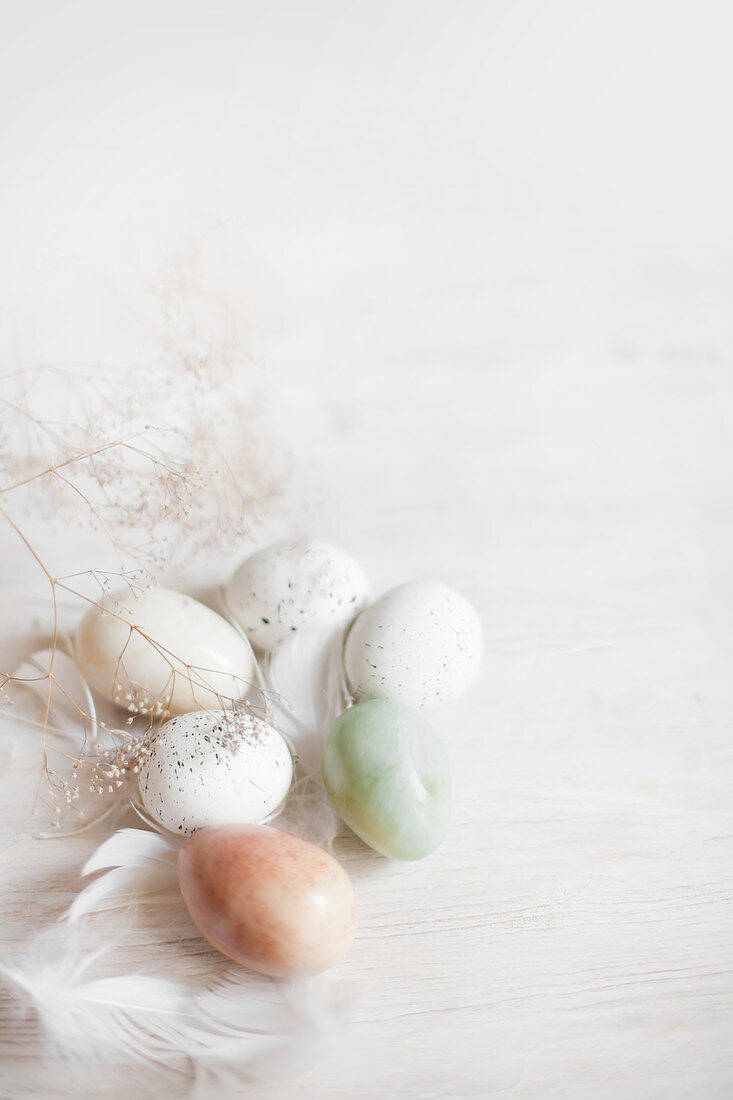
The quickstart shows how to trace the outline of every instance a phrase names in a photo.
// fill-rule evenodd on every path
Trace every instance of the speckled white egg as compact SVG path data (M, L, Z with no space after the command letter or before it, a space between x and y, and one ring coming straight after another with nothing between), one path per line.
M349 688L356 700L384 698L416 707L428 706L454 696L464 689L476 675L481 659L481 624L475 609L460 593L442 583L419 581L405 583L390 590L360 613L349 630L344 646L344 667Z
M261 549L246 560L234 574L226 590L226 599L230 612L256 647L269 651L305 627L346 625L365 603L368 595L368 583L360 566L346 553L325 543L303 543L281 542Z
M165 588L151 587L135 597L128 591L111 594L88 611L78 629L74 644L76 664L89 684L104 697L133 711L179 714L208 707L221 707L223 702L243 698L253 677L254 663L251 648L232 625L214 611L188 596Z
M153 737L149 755L140 765L139 786L142 803L151 816L170 831L185 835L205 826L236 823L258 824L264 821L284 800L292 781L293 765L291 753L281 734L263 721L246 712L227 712L219 710L188 713L165 722Z

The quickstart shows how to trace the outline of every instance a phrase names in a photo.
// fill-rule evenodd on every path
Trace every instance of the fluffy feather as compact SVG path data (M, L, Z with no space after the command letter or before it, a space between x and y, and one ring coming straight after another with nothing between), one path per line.
M0 973L5 977L11 992L34 1009L51 1050L79 1059L103 1051L106 1056L156 1061L171 1039L171 1022L183 1010L184 991L168 979L134 975L84 980L105 950L86 952L80 947L72 948L68 942L55 958L47 942L42 941L31 953L14 964L0 961Z
M160 835L141 829L125 828L119 830L100 845L87 861L81 872L82 877L107 869L151 862L168 864L176 858L177 848L171 841Z
M127 798L129 776L118 786L109 782L105 763L127 739L130 734L114 729L120 714L101 715L93 694L71 656L71 641L62 635L55 652L50 649L36 651L24 659L13 674L12 699L20 705L13 707L11 722L31 727L41 735L35 741L45 779L40 789L39 806L44 806L48 824L53 831L35 831L39 839L79 834L119 811ZM10 771L17 762L11 754L4 765L0 760L0 769Z
M150 830L125 828L104 842L83 867L83 877L104 872L81 891L55 933L47 932L18 960L0 960L0 971L17 1005L32 1007L51 1047L79 1066L119 1060L173 1068L187 1064L197 1077L246 1076L269 1077L301 1071L323 1055L332 1042L342 1043L348 1014L327 975L281 983L238 967L211 962L214 976L207 986L180 981L171 962L153 955L157 973L128 973L105 977L94 973L102 956L108 957L117 943L86 919L101 911L117 910L116 927L125 929L134 913L150 915L149 903L179 902L182 913L186 910L177 885L175 862L179 843ZM264 663L257 683L277 725L289 739L298 756L295 782L285 810L275 823L328 846L340 825L324 789L320 773L320 749L331 722L347 703L341 660L343 631L304 631L282 646ZM155 935L176 942L173 912L169 921L155 913ZM60 729L67 731L74 716L58 714ZM94 715L93 705L85 696L83 709Z
M268 702L275 715L276 724L290 739L298 756L294 784L284 811L276 823L328 848L339 829L340 821L326 794L321 777L320 758L323 741L333 721L344 708L348 699L343 678L343 630L313 628L299 632L278 647L264 663L262 671Z
M185 1064L197 1076L239 1075L262 1076L302 1069L342 1035L344 1017L340 1005L334 1002L326 979L312 979L282 984L233 966L208 988L163 976L138 973L106 977L90 976L105 951L90 950L77 938L67 936L61 952L57 937L46 934L19 962L0 961L0 971L18 1007L32 1007L52 1052L59 1053L78 1067L102 1061L128 1061L171 1068Z
M98 848L82 869L82 878L104 869L108 872L88 885L77 896L65 916L71 924L89 913L147 901L159 902L181 900L178 888L175 862L179 847L163 836L140 829L125 828L118 831Z
M48 735L53 735L67 746L70 741L76 747L97 736L95 703L90 689L66 649L72 643L61 637L57 649L40 650L27 656L14 671L13 678L18 678L13 691L23 697L32 713L31 720L33 725L42 725ZM53 668L53 679L48 679L49 668Z

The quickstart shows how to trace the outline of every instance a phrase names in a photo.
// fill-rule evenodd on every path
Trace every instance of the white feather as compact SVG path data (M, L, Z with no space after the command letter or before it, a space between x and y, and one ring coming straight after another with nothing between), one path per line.
M330 845L339 828L340 820L327 796L321 777L320 759L323 742L332 723L346 705L348 698L344 682L342 657L344 630L331 628L302 630L276 648L264 664L262 673L269 705L275 713L277 726L289 737L298 756L293 787L283 812L275 823L325 846Z
M34 1010L49 1047L80 1067L106 1060L122 1060L172 1068L185 1062L195 1075L277 1075L306 1067L343 1033L344 1014L340 1005L334 1002L326 978L283 984L234 966L208 988L163 976L138 973L106 977L87 977L106 951L89 950L81 940L68 934L60 951L57 937L46 935L19 962L0 961L0 971L18 1007L29 1006Z
M80 980L95 960L67 957L70 972L63 973L51 963L37 968L0 962L0 973L4 974L12 989L24 996L34 1009L50 1046L76 1058L82 1058L96 1049L96 1055L129 1057L141 1061L156 1061L171 1042L171 1022L185 1008L184 991L167 979L135 975L85 981Z
M206 989L168 973L127 973L109 977L92 974L102 956L108 956L117 943L85 918L100 911L119 910L115 926L126 929L134 914L152 914L148 903L173 902L187 919L187 911L177 886L175 864L179 843L152 831L125 828L106 840L85 864L82 876L105 872L80 891L57 934L47 931L19 960L0 959L0 969L17 1005L31 1005L51 1046L80 1067L112 1060L130 1060L171 1069L186 1063L196 1076L276 1076L301 1071L323 1055L331 1043L343 1041L348 1012L335 996L329 976L280 983L234 965L221 974L221 960L212 959L212 979ZM320 748L331 723L347 703L341 659L344 632L303 631L278 649L265 664L261 683L268 706L274 711L276 724L291 741L299 758L291 797L276 824L328 846L340 824L320 777ZM175 945L180 934L180 920L170 908L167 922L155 911L155 937ZM156 970L172 966L151 951ZM69 729L71 713L59 716L62 729ZM84 697L86 713L94 713Z
M106 868L107 873L90 884L80 892L64 916L71 923L92 912L145 902L178 901L184 906L177 884L176 865L178 846L163 836L140 829L125 828L120 830L102 844L87 862L82 871L83 878Z
M61 635L56 649L39 650L27 656L13 672L13 679L18 679L14 689L35 703L34 723L43 727L48 735L54 735L61 743L72 742L78 747L97 738L98 732L95 703L89 686L78 670L70 653L71 641Z
M83 867L81 875L85 877L103 869L148 863L169 863L176 858L178 848L167 838L153 832L135 828L125 828L119 830L99 846Z
M43 764L48 767L50 785L41 787L38 807L46 806L50 829L35 833L40 838L53 838L81 833L119 811L128 795L129 779L116 788L106 789L102 798L99 789L102 782L94 769L104 754L113 752L124 744L130 734L114 728L120 713L101 716L90 687L79 671L72 657L72 642L64 635L59 635L57 648L36 651L24 659L13 674L12 698L19 705L13 708L12 723L30 727L40 735L35 742ZM77 789L73 799L67 800L64 795L72 788ZM6 762L7 771L16 763L12 755Z

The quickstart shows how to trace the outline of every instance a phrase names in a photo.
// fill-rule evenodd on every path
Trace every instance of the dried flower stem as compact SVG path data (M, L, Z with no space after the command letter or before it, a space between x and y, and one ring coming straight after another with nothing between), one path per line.
M254 454L239 445L246 409L224 389L220 401L212 400L211 378L204 359L195 354L174 365L160 367L145 379L163 409L173 381L186 389L188 424L162 429L143 422L135 403L138 391L123 375L109 376L101 382L83 373L44 366L5 375L19 390L16 400L0 397L0 470L6 474L0 493L0 515L44 576L49 593L52 626L48 667L31 677L0 671L0 692L9 703L8 685L41 686L43 710L39 725L43 750L43 774L58 829L61 805L76 808L84 771L86 785L99 796L123 793L128 778L136 773L155 725L167 716L167 703L178 676L186 676L196 699L198 689L211 690L206 677L215 670L192 666L109 605L89 595L84 586L90 581L99 587L101 598L111 595L113 578L134 594L154 582L165 560L172 530L195 513L198 521L187 532L192 549L219 543L225 537L234 544L246 534L245 519L254 505L265 502L275 492L273 482L262 477ZM137 698L134 691L119 701L127 708L126 729L111 728L75 699L55 674L61 634L59 592L122 620L129 628L128 644L135 631L167 661L172 672L163 690L155 699ZM91 529L99 531L119 558L119 571L91 568L57 576L29 530L7 506L7 498L21 491L53 495L56 488L81 508ZM55 692L65 702L83 725L84 741L74 753L48 743ZM80 400L73 421L41 414L31 406L31 394L41 378L50 379L67 402ZM236 445L231 455L224 452L217 439L219 423L228 419ZM70 779L64 779L49 763L49 749L71 765ZM99 748L100 732L113 738L114 748ZM164 450L160 442L174 440L179 453ZM26 456L19 456L18 434L24 435ZM124 649L118 662L118 680L124 670ZM234 702L219 696L222 708Z

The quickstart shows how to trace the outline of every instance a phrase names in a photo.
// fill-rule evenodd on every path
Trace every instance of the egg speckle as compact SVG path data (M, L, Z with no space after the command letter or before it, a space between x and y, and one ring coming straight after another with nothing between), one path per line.
M354 888L342 866L334 858L310 842L270 827L241 824L202 829L184 843L177 860L178 879L183 898L196 925L213 946L240 964L269 975L289 978L318 973L337 963L350 948L356 929L359 912Z
M256 647L269 651L300 630L311 626L346 625L367 601L368 585L361 567L345 552L324 543L300 543L282 542L264 548L247 559L234 574L227 588L226 599L232 615Z
M476 611L460 593L440 582L406 582L390 590L361 612L349 629L344 648L344 664L347 681L355 700L384 698L416 707L429 706L456 695L469 684L477 672L481 657L481 626Z
M261 823L284 801L292 780L292 756L285 741L277 730L247 712L200 711L182 715L163 724L150 741L150 754L140 765L139 782L140 796L145 809L167 829L185 836L207 825L237 823Z

